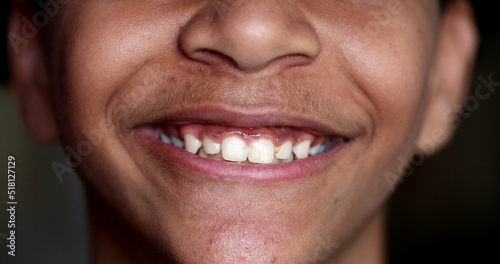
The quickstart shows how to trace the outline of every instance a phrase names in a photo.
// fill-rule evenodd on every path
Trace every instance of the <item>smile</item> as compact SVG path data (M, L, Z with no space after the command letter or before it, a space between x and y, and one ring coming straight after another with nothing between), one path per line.
M242 115L238 113L224 112L219 113L210 110L211 114L194 114L188 111L183 119L181 115L175 115L178 119L168 119L136 127L134 135L141 148L145 148L148 153L163 166L169 167L174 166L178 169L211 178L238 180L276 181L299 178L314 174L324 169L335 161L335 157L345 146L349 145L351 138L346 136L341 136L337 133L330 133L315 123L292 118L261 115L257 116ZM281 120L281 122L272 122L267 120Z
M155 135L161 142L181 148L191 153L203 158L212 160L230 162L247 165L288 163L292 161L322 154L345 141L343 138L337 137L317 136L302 130L288 127L241 128L202 124L190 124L188 125L178 125L156 126L150 127Z

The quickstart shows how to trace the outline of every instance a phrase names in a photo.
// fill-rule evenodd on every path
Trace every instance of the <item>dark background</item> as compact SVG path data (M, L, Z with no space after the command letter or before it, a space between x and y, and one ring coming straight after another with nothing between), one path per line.
M470 113L470 117L465 119L459 128L453 141L444 151L426 160L422 166L417 167L415 173L405 180L395 193L389 205L388 238L390 263L500 263L500 92L498 88L489 99L480 102L478 110ZM500 82L500 32L499 11L495 1L477 1L472 0L481 37L477 61L471 83L471 96L479 83L479 76L486 78L491 75L494 81Z
M496 91L489 99L481 102L478 110L473 112L469 118L464 119L452 144L439 154L426 160L424 164L416 168L416 172L406 179L395 193L389 205L388 238L388 254L390 263L500 263L500 91ZM482 76L487 79L490 73L494 81L500 82L500 35L499 10L491 5L495 1L474 1L476 16L482 39L471 85L472 89L479 84L478 77ZM0 42L0 82L7 83L8 69L6 59L6 40ZM9 1L3 0L0 4L1 15L0 34L5 40ZM51 243L49 239L43 243Z

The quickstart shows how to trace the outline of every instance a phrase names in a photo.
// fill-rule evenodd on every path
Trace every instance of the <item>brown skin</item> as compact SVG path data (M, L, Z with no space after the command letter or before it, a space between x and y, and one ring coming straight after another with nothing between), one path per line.
M383 263L383 206L392 191L383 173L397 170L399 156L408 157L420 148L429 154L443 145L452 134L452 122L443 112L456 108L464 96L478 38L466 1L456 1L444 14L440 14L437 0L401 1L403 9L393 14L377 34L366 35L366 25L375 20L372 13L388 10L388 1L379 0L303 1L195 1L89 1L70 1L43 32L11 54L12 83L28 130L43 143L58 141L74 149L87 138L84 131L99 130L104 140L93 143L92 153L84 158L78 169L88 189L93 234L95 263L273 263L302 264L312 259L323 262L327 253L331 253L326 263ZM230 107L246 114L265 109L276 109L345 129L357 135L334 162L315 175L293 181L268 184L214 181L198 176L194 172L159 162L132 139L131 128L150 117L200 105ZM14 1L10 30L21 35L21 16L31 17L24 7L25 0ZM432 151L417 143L430 138L435 145ZM438 141L433 136L436 130L444 132ZM330 243L322 248L318 240Z

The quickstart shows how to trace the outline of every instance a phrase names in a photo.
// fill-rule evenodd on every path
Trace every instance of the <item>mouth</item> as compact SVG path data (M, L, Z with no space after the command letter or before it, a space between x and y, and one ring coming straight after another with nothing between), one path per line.
M274 113L244 114L231 111L215 109L198 110L173 114L167 117L135 127L134 134L140 146L146 149L161 164L168 164L189 172L208 178L241 181L273 182L301 178L312 175L325 169L329 165L334 162L340 151L352 141L353 137L334 132L323 125L309 120Z
M317 136L303 130L289 127L270 127L246 128L230 127L211 124L191 124L183 125L168 124L164 125L153 125L144 128L151 135L158 139L158 144L168 144L185 150L202 158L245 165L274 164L286 163L322 154L331 149L345 142L345 138L329 136Z

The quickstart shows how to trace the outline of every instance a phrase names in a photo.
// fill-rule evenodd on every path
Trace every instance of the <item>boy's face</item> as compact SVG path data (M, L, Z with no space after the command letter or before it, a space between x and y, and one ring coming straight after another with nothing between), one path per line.
M151 244L184 263L306 263L320 241L329 241L339 248L346 247L356 234L382 207L397 180L387 176L401 173L404 162L419 147L415 140L431 138L428 126L444 132L435 142L435 149L446 140L450 120L438 115L460 100L463 83L452 89L443 84L452 70L441 69L448 58L465 56L455 48L451 55L441 51L447 45L446 34L439 33L440 19L438 2L433 0L254 1L250 0L222 1L109 1L69 1L51 22L43 40L34 40L21 48L19 59L25 64L14 62L14 85L29 81L37 86L37 96L28 96L29 89L18 89L21 105L37 105L38 110L23 106L26 122L36 136L45 140L59 138L70 153L94 199L112 209L110 215L140 231ZM286 163L286 146L281 160L275 159L282 145L293 144L299 157L308 141L320 146L320 154ZM174 146L159 139L161 133L187 140L185 148ZM198 151L199 143L191 135L206 143L202 150L223 153L201 157L188 151ZM226 160L244 160L248 154L254 162L233 163ZM234 146L242 142L250 149L250 154ZM269 150L274 164L253 164L268 162Z

